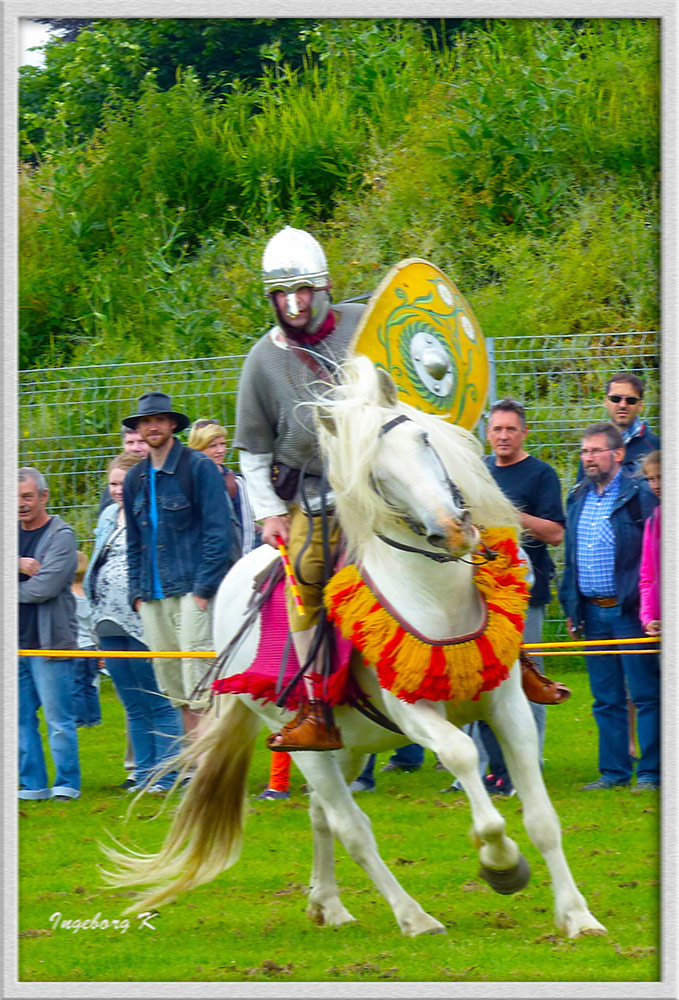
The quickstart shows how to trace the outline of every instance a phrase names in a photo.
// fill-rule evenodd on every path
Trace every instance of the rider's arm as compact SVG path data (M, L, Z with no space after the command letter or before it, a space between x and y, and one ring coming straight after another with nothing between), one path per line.
M254 454L241 449L240 454L240 468L243 474L255 519L263 524L262 538L264 542L275 546L275 535L280 535L286 545L288 541L288 533L287 504L276 495L271 480L272 453Z

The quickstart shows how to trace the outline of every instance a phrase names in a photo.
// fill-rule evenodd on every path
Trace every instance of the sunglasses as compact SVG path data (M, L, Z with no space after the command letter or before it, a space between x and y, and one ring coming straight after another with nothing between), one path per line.
M192 425L193 429L198 429L206 427L206 426L219 425L219 421L215 419L210 418L206 419L201 418L196 420Z
M628 406L633 406L640 402L641 397L637 396L624 396L617 394L611 394L607 396L608 400L613 403L619 403L624 400Z

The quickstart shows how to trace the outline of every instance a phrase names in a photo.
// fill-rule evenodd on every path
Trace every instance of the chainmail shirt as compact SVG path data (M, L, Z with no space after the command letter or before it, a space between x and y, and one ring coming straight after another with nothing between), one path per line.
M296 469L305 468L310 475L319 476L323 469L314 425L313 408L302 404L314 401L329 387L288 347L276 326L258 341L248 354L242 372L238 391L234 447L255 454L273 453L274 459ZM337 366L345 359L348 347L363 310L363 305L351 303L340 304L332 309L338 319L335 329L318 343L304 349L322 367L327 367L331 376Z

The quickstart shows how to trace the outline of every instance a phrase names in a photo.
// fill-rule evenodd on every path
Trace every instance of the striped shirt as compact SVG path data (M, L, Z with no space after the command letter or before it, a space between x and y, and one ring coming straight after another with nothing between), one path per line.
M584 597L613 597L616 593L614 569L615 569L615 537L610 521L610 516L619 493L622 473L618 472L611 482L605 487L602 493L597 492L595 484L591 483L583 503L577 527L577 566L578 588Z

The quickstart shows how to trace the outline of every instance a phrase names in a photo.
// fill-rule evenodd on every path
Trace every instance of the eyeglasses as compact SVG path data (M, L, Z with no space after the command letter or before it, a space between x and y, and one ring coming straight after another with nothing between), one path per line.
M590 457L596 457L604 453L609 452L615 450L610 448L595 448L591 449L580 449L579 454L581 458Z
M641 397L637 396L624 396L617 394L609 394L607 397L608 400L613 403L619 403L624 400L628 406L633 406L640 402Z

